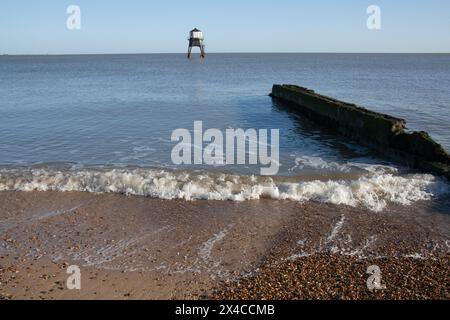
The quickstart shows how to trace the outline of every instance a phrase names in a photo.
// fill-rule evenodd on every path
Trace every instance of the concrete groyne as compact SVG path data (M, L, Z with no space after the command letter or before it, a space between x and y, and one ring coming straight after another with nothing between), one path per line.
M341 101L315 93L313 90L294 85L274 85L272 90L271 97L277 99L290 107L295 111L303 114L321 125L331 129L342 135L350 138L377 150L385 156L421 170L445 176L450 180L450 156L441 145L437 143L425 132L411 132L406 130L406 120L375 112L353 104Z

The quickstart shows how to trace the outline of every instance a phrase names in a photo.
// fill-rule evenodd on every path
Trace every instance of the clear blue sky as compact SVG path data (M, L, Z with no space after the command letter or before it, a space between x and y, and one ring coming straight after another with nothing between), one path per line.
M187 32L194 27L204 30L208 52L450 52L450 0L318 0L314 1L308 0L239 0L215 1L157 0L72 0L0 0L0 54L57 54L80 53L136 53L185 52L187 45ZM372 4L380 5L382 12L382 30L371 31L366 28L366 8ZM66 27L66 7L72 4L80 5L82 12L81 30L69 31Z

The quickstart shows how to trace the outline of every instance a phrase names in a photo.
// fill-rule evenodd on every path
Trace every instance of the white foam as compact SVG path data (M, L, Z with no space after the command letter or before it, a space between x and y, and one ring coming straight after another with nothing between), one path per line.
M391 166L376 164L360 162L351 162L341 163L325 160L321 157L307 156L302 156L294 158L295 165L291 168L287 170L291 172L301 171L305 169L316 170L323 172L336 172L347 173L357 171L355 170L370 172L374 173L375 172L395 173L399 170Z
M334 240L339 233L343 226L345 221L345 215L342 215L340 219L335 225L333 228L331 233L326 240L326 243L328 243Z
M332 171L346 172L350 172L351 166L344 164L340 164L333 162L326 161L319 157L305 156L295 157L295 165L288 170L292 172L297 170L301 170L306 168L311 169L316 169Z
M202 244L199 250L199 254L201 258L205 261L211 260L211 256L212 250L216 242L221 241L226 235L227 230L223 230L218 233L219 234L214 234L212 238L209 239L209 240Z
M290 200L302 202L312 201L353 206L364 206L374 211L382 211L389 202L408 205L421 200L429 200L433 197L448 192L448 184L429 174L401 175L374 166L364 175L354 180L304 181L297 177L278 177L242 176L209 172L205 173L185 172L140 168L130 169L125 168L105 169L75 169L67 170L45 169L0 169L0 191L14 190L19 191L74 191L104 193L117 193L155 197L165 199L206 200L225 200L240 201L267 198L281 200Z

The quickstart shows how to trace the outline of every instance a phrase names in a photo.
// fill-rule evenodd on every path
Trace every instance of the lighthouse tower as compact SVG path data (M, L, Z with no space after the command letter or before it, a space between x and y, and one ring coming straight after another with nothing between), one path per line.
M196 28L192 30L191 29L189 39L188 58L192 57L191 56L191 52L193 47L199 47L201 52L201 58L205 58L205 49L203 32Z

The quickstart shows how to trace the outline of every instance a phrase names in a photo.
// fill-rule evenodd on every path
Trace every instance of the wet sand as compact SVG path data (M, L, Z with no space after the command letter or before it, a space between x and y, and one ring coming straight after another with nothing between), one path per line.
M449 274L450 216L444 207L427 202L408 207L390 205L384 212L376 213L365 209L308 202L303 204L290 201L263 200L242 202L165 200L109 194L42 192L0 192L0 298L9 299L234 299L331 299L403 298L434 299L448 299ZM382 282L386 289L371 293L366 286L367 277L366 270L372 265L379 265L382 275ZM81 270L81 290L69 290L66 286L68 265L78 265Z

